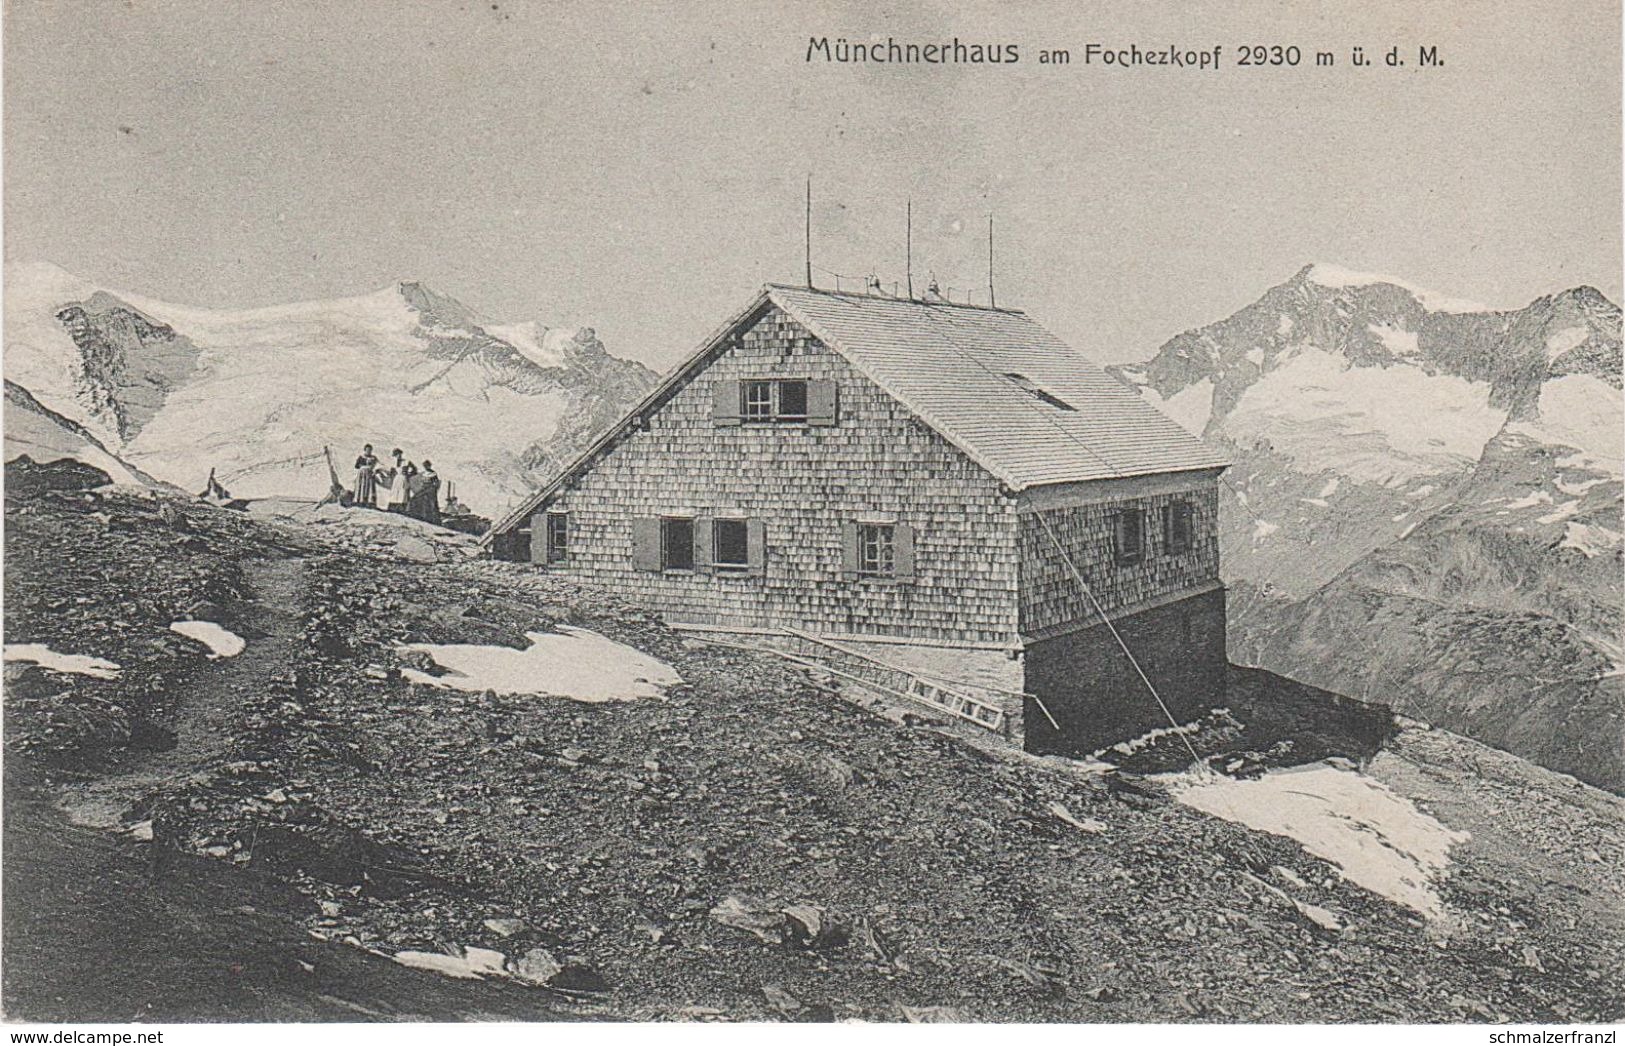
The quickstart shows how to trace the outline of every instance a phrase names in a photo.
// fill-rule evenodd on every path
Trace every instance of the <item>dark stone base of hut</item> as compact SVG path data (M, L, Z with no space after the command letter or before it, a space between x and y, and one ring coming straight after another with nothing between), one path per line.
M1170 725L1109 629L1104 624L1035 642L1024 652L1025 690L1040 699L1050 715L1046 716L1031 697L1026 699L1024 748L1031 753L1081 756ZM1179 723L1189 723L1224 703L1226 658L1224 589L1219 589L1117 619L1113 624Z

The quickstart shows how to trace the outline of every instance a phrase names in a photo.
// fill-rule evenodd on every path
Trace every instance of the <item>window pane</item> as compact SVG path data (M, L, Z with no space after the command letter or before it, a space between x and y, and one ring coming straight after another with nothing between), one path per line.
M661 521L662 547L662 566L666 569L693 569L693 521L689 519L666 518Z
M1142 548L1143 527L1140 509L1123 509L1116 517L1117 527L1116 538L1118 560L1125 562L1134 562L1140 560Z
M714 521L714 564L718 567L733 567L744 568L748 566L748 534L746 522L742 520L727 520L719 519Z
M547 517L547 552L549 561L561 561L566 558L568 543L568 516L563 513L550 513Z
M866 525L859 527L859 572L863 574L890 575L895 572L895 557L894 528L890 525Z
M772 383L768 381L747 381L742 384L742 413L745 418L763 420L771 418L773 413L772 400Z
M777 413L780 418L805 418L807 414L807 382L799 380L787 380L778 382L779 405Z

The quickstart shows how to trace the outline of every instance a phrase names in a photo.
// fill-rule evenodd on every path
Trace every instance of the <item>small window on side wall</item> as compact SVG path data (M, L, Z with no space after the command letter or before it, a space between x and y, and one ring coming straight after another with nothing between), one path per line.
M665 570L692 570L694 566L694 523L691 518L663 517L660 521L661 545L661 567Z
M1143 514L1141 509L1132 507L1119 510L1114 517L1114 548L1116 561L1120 564L1133 564L1141 562L1144 552L1144 531Z
M914 578L914 564L915 530L909 525L886 523L850 522L842 526L843 552L843 574L848 580L864 578L908 581Z
M1162 512L1163 520L1164 544L1169 555L1181 554L1190 550L1194 543L1194 531L1193 506L1187 501L1176 501L1163 506Z
M745 572L750 568L749 542L749 529L746 519L715 519L713 523L713 553L712 564L718 572Z
M568 557L569 530L567 513L562 512L548 512L545 519L546 531L546 562L556 563L565 561Z

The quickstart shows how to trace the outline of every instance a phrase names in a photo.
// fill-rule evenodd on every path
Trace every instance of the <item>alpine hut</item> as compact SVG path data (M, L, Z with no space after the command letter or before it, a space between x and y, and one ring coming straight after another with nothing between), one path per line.
M1078 751L1128 738L1209 705L1223 689L1226 597L1219 577L1218 482L1226 460L1018 310L769 284L552 482L495 524L487 538L498 556L605 586L662 614L671 625L747 637L790 633L908 671L912 680L950 680L949 693L981 694L980 715L1032 751Z

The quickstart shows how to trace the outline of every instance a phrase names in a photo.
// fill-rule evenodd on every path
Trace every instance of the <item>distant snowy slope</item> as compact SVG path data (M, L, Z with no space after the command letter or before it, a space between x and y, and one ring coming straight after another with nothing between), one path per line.
M1578 287L1516 309L1493 310L1411 286L1400 279L1315 263L1224 320L1177 335L1145 362L1115 369L1154 404L1229 453L1221 534L1223 569L1231 589L1231 657L1355 696L1371 697L1609 787L1625 789L1625 704L1614 668L1621 664L1625 428L1619 308L1590 287Z
M239 310L188 307L93 287L50 265L7 267L6 375L50 408L83 425L131 464L187 489L201 489L211 469L236 497L322 496L328 485L323 446L331 447L342 475L365 442L384 457L397 445L418 462L427 458L474 510L494 515L548 477L549 470L591 437L590 424L608 422L652 383L654 375L641 365L610 356L590 330L547 331L532 323L489 328L457 301L410 282L358 297Z

